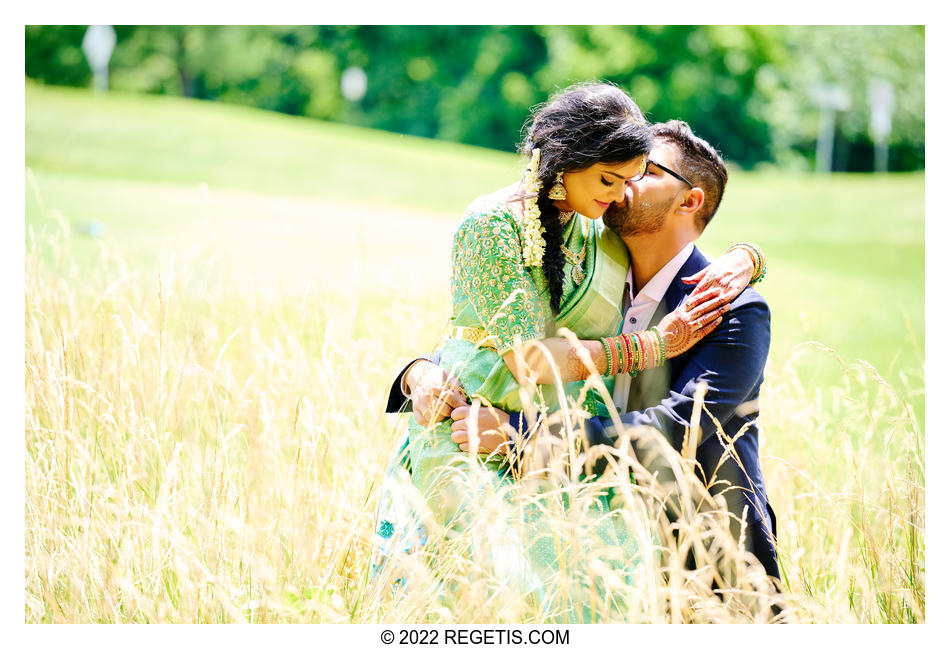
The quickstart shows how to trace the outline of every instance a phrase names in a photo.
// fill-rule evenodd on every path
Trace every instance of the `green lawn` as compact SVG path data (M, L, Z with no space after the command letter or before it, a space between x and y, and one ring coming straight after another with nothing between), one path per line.
M480 148L322 122L248 108L158 96L97 96L80 89L42 87L28 82L26 92L27 165L37 170L121 180L190 185L202 182L214 187L315 198L332 198L378 205L395 205L443 213L457 213L479 192L490 191L519 171L516 156Z
M121 245L134 267L146 275L167 264L172 255L209 254L215 264L238 266L255 273L273 273L274 281L289 288L360 274L360 296L366 308L385 308L385 296L399 289L437 310L446 301L448 250L453 227L469 199L518 178L520 162L513 154L320 122L244 108L166 97L107 95L26 84L27 230L48 227L57 209L73 227L76 253L92 261L96 242L85 232L91 222L101 223L104 237ZM700 242L707 254L718 255L733 241L754 240L766 250L770 269L762 290L773 310L773 363L788 361L805 341L816 341L835 349L845 361L867 360L910 397L918 413L922 415L924 315L924 174L816 176L735 171L721 210ZM840 375L827 355L810 350L798 364L818 382ZM420 347L428 347L431 322L420 328Z

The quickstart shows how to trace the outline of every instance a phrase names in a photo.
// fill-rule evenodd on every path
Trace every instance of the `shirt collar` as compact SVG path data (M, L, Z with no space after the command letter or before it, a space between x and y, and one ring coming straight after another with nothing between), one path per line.
M685 246L657 272L645 286L633 297L632 292L633 288L632 265L628 270L627 282L632 302L641 297L645 297L655 302L659 303L663 298L678 272L686 262L694 250L694 243L690 242Z

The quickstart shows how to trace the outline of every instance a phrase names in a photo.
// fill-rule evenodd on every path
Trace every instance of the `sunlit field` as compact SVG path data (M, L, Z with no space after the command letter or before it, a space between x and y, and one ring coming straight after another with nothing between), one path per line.
M532 483L495 494L461 529L440 530L427 555L410 557L392 569L409 576L408 587L395 591L368 578L378 483L405 419L381 412L391 379L407 360L436 346L447 318L450 237L469 199L517 179L521 162L509 154L213 104L168 98L107 96L28 85L26 94L25 389L25 621L31 622L355 622L768 621L774 613L757 571L734 567L737 549L715 517L687 510L678 540L655 519L662 496L645 476L634 485L606 476L599 484L581 484L569 469L539 506L571 560L533 592L507 579L486 545L512 543L518 505L542 492ZM772 346L762 398L761 439L766 484L775 510L787 619L804 622L924 622L923 175L817 177L738 171L732 174L722 208L698 244L714 256L736 241L756 241L769 257L763 292L772 309ZM591 504L602 487L615 487L624 521L641 532L634 561L595 539ZM689 544L699 555L695 572L678 569L675 555ZM683 477L682 491L700 494L700 486Z

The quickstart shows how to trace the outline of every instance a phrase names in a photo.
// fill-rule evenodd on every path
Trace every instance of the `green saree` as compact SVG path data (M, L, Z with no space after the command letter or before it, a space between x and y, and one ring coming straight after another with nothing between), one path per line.
M558 328L567 327L581 339L597 339L618 334L621 323L621 300L628 267L628 254L624 243L601 223L576 214L565 227L564 246L575 255L583 254L583 279L575 285L574 263L567 261L560 312L555 318L549 306L550 292L542 270L538 267L526 268L522 257L523 231L519 218L507 204L485 197L472 204L454 237L452 260L452 312L450 332L477 331L489 338L490 347L451 334L443 345L439 364L459 380L467 394L504 410L521 411L523 407L518 383L501 356L521 342L556 336ZM396 495L394 474L408 464L413 485L420 491L439 525L458 528L465 526L461 513L474 497L458 477L469 457L451 439L451 419L426 429L410 417L406 440L387 470L390 488L384 484L380 499L372 572L378 573L387 557L398 551L408 552L426 542L426 529L418 520L404 521L411 508ZM533 564L554 563L553 550L543 532L533 535L532 548L524 548ZM551 410L558 406L555 385L538 386L536 401ZM497 480L504 480L505 468L501 460L483 457L480 466ZM599 395L588 390L583 407L594 415L607 414ZM567 398L577 400L584 382L564 383ZM608 391L612 390L612 377L605 380Z
M506 411L523 410L518 383L501 356L513 347L517 338L524 341L553 337L561 326L569 329L582 339L596 339L618 333L621 322L620 304L628 265L627 251L621 240L599 222L576 215L564 230L565 247L575 252L586 248L583 282L575 286L569 267L565 275L561 312L554 318L549 305L550 292L540 267L524 268L521 250L523 243L520 223L505 205L487 202L473 205L456 234L453 247L453 269L451 287L453 302L452 328L476 328L490 335L495 350L461 338L449 337L443 345L440 364L458 379L467 393ZM435 477L462 454L451 439L450 420L441 422L434 430L427 430L411 419L409 431L409 453L414 485L424 492L433 492ZM554 385L539 386L537 399L551 409L558 404ZM593 414L607 414L603 403L591 391L584 405ZM583 383L575 382L564 384L568 398L577 399ZM488 460L485 467L500 470L498 460ZM612 379L607 380L608 390L612 388Z

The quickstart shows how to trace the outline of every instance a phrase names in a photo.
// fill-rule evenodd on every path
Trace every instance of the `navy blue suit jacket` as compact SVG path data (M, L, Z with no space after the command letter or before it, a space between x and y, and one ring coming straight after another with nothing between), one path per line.
M682 355L669 359L663 367L645 372L634 379L631 387L633 408L619 417L624 424L657 428L677 450L681 449L693 410L694 396L700 383L705 382L708 388L704 401L705 407L719 423L726 435L733 439L733 452L727 451L727 442L719 437L713 418L704 412L700 423L702 433L697 448L697 473L713 494L722 493L732 514L738 517L745 515L747 524L747 547L761 562L767 573L779 579L779 573L774 543L775 518L767 499L759 457L757 419L759 393L770 342L770 311L762 296L749 287L735 301L717 328ZM681 278L694 274L711 263L695 248L667 291L650 325L654 326L683 302L693 287L682 283ZM618 435L609 418L593 418L587 421L585 432L590 444L615 445ZM738 431L748 425L740 437ZM715 472L715 483L709 483Z
M779 579L775 545L775 517L767 500L758 452L757 403L770 341L770 313L764 298L749 287L736 299L718 327L684 354L668 360L663 367L645 372L634 379L631 388L633 409L620 417L623 424L652 426L662 432L675 449L681 449L692 412L697 385L703 381L709 386L703 404L733 441L734 455L727 451L712 419L704 411L701 421L702 436L697 447L697 472L713 494L722 493L731 513L738 517L745 515L747 547L762 563L767 573ZM650 324L654 326L667 314L682 303L693 287L679 281L707 266L710 262L695 248L667 291ZM615 445L618 435L609 418L592 418L586 422L585 433L590 444ZM399 387L401 373L392 386L387 405L387 412L406 411L406 403ZM511 423L517 429L524 429L521 413L511 413ZM736 435L745 424L750 424L741 436ZM714 472L717 481L709 484Z

